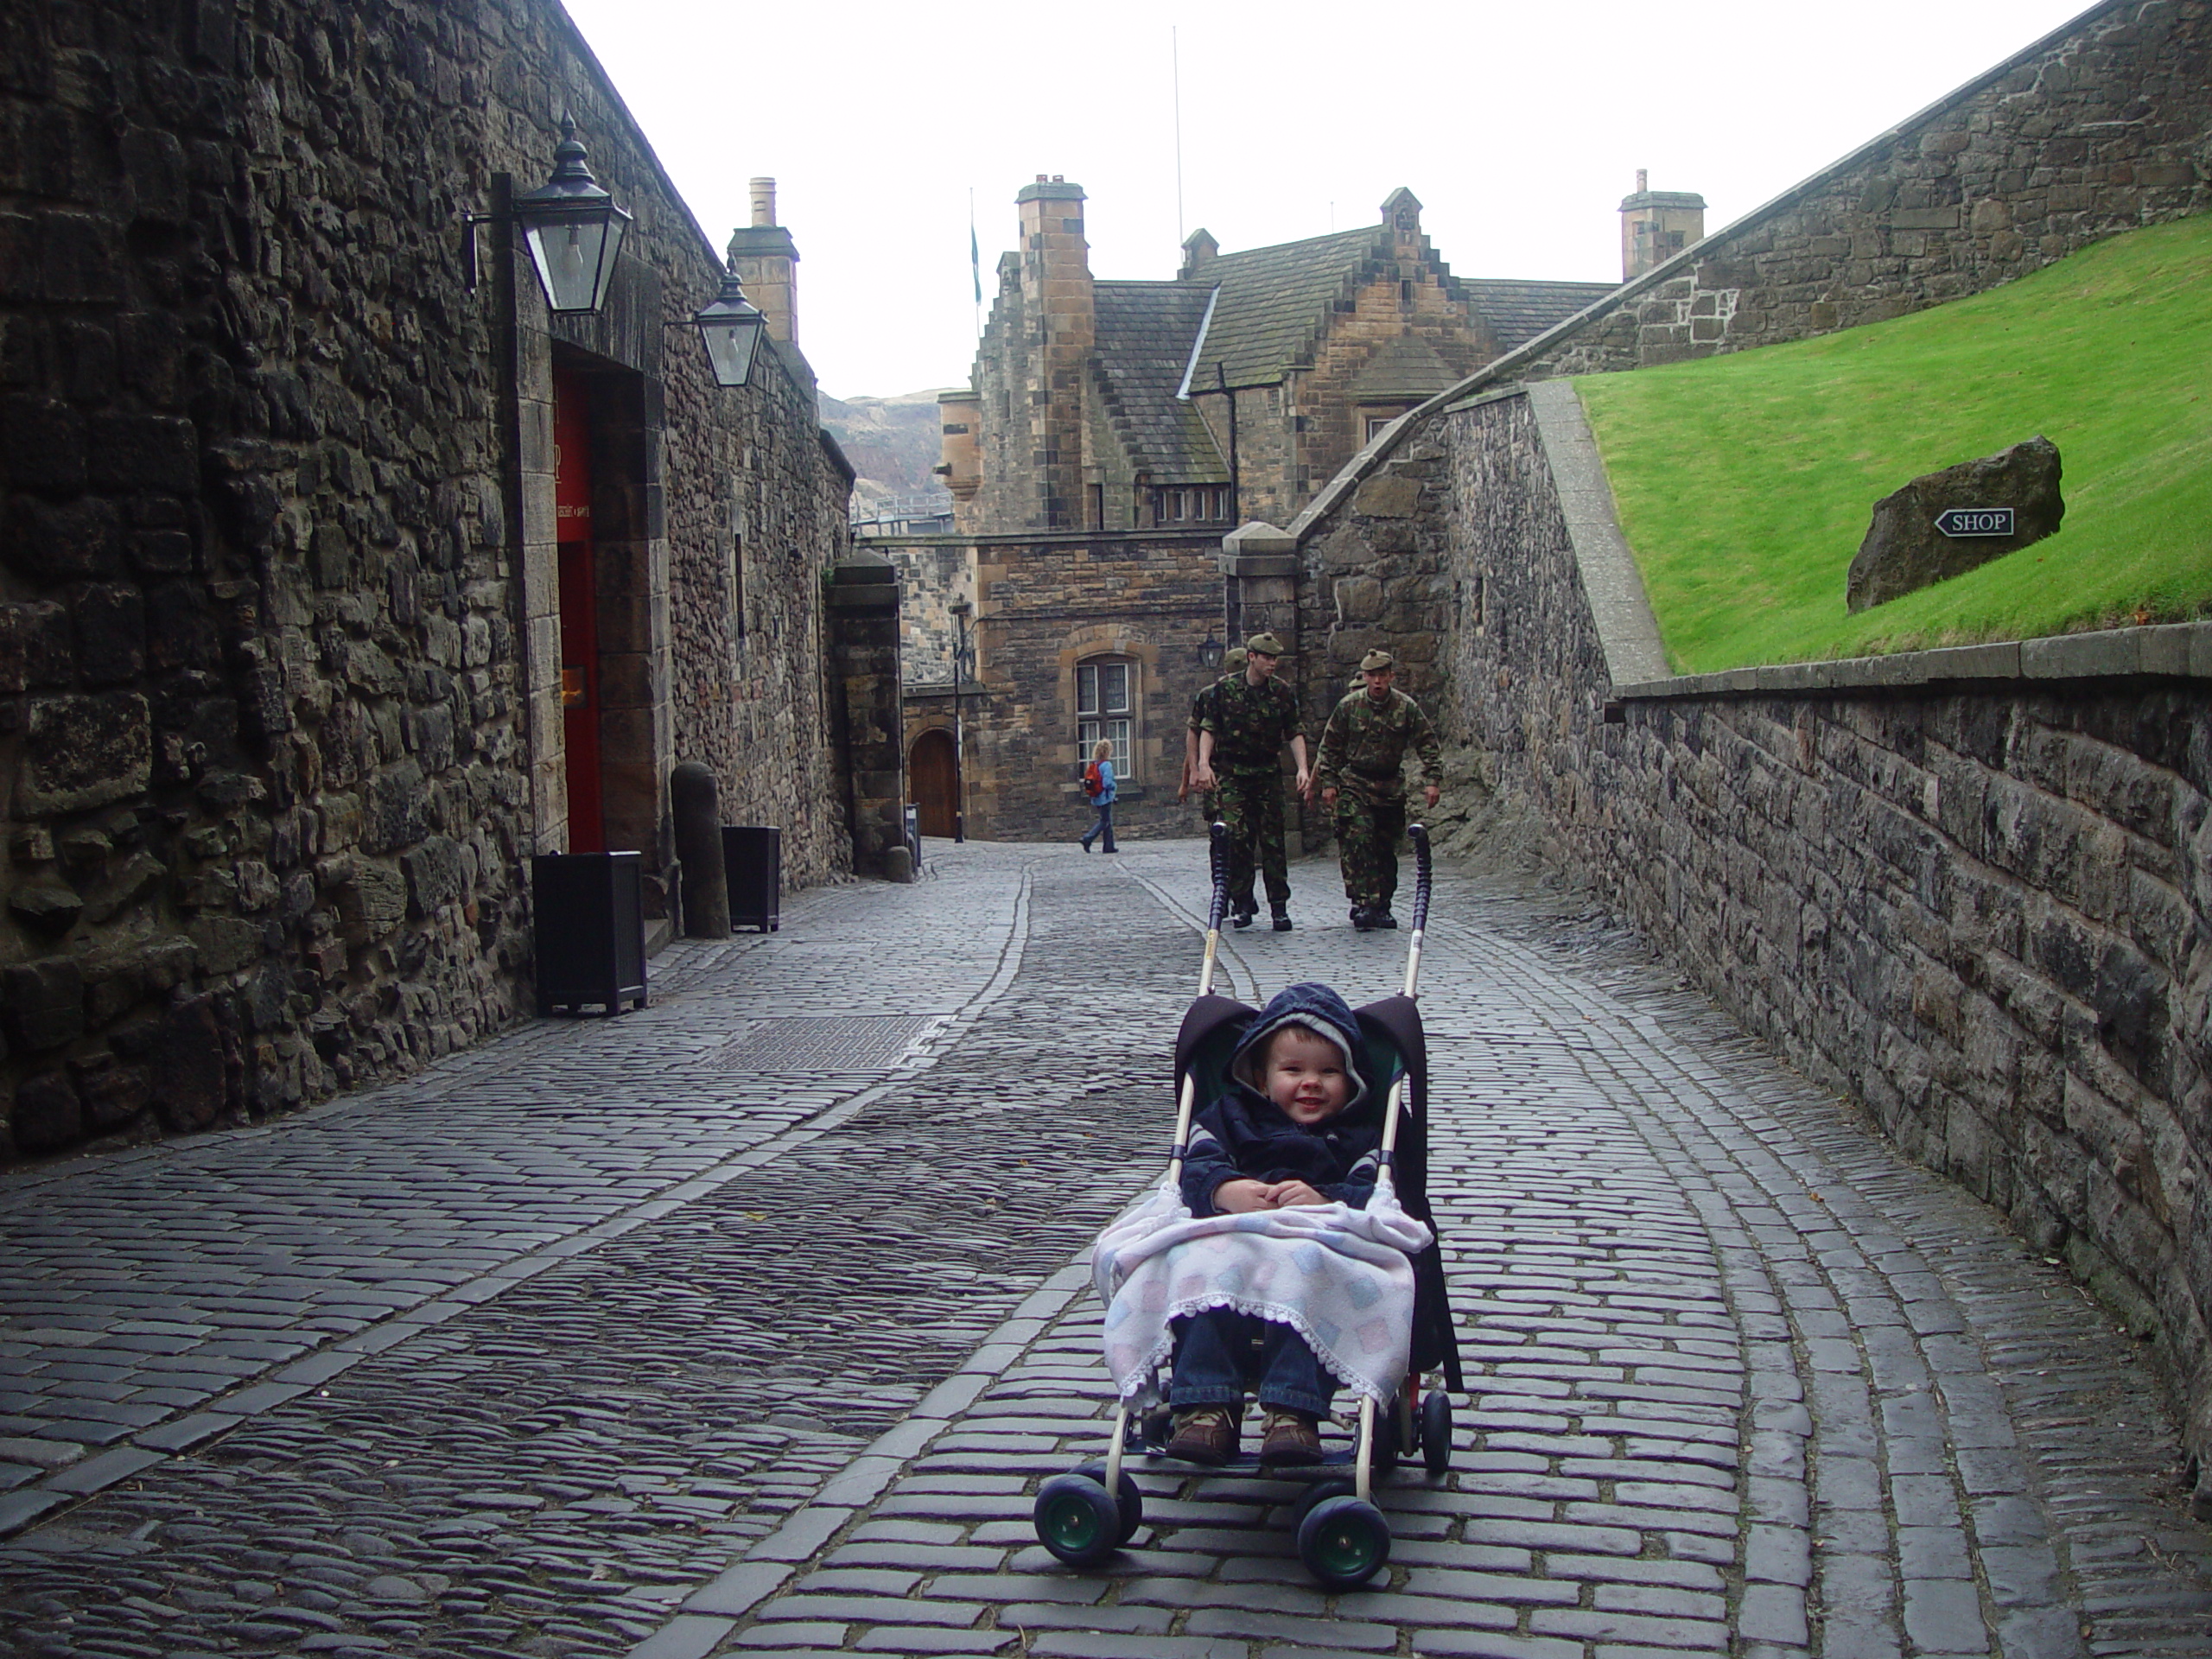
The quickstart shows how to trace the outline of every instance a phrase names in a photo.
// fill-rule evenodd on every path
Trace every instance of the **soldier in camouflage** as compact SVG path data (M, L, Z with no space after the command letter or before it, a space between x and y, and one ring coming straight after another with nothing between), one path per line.
M1213 690L1213 706L1201 717L1198 764L1193 781L1200 790L1218 790L1221 818L1229 829L1229 887L1233 925L1249 927L1255 913L1253 892L1255 868L1264 880L1274 931L1291 931L1279 753L1287 741L1297 767L1296 785L1301 798L1310 798L1313 783L1295 693L1274 677L1284 647L1274 635L1262 632L1248 639L1245 672L1220 681Z
M1195 781L1201 729L1205 714L1216 705L1218 686L1231 678L1243 677L1247 659L1247 649L1240 645L1229 649L1223 658L1224 675L1220 680L1208 683L1194 694L1186 732L1183 768L1178 791L1178 802L1186 800L1197 787ZM1199 797L1202 829L1209 830L1218 816L1218 802L1216 791L1200 791Z
M1402 764L1409 747L1421 761L1426 805L1432 810L1439 800L1442 774L1439 741L1427 718L1413 699L1394 689L1395 659L1388 652L1370 651L1360 664L1363 688L1344 697L1329 716L1321 739L1314 779L1324 804L1335 809L1340 861L1353 926L1359 931L1399 925L1390 909L1397 882L1396 843L1406 830L1407 805Z

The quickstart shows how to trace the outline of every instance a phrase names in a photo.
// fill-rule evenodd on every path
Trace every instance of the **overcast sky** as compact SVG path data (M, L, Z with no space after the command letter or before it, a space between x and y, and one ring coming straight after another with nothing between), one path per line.
M976 335L968 244L971 191L988 305L998 254L1014 244L1014 192L1041 172L1084 185L1095 276L1170 279L1183 235L1203 226L1227 251L1293 240L1377 219L1382 198L1403 184L1425 203L1424 229L1461 276L1618 281L1619 201L1647 168L1651 188L1701 193L1713 231L2082 12L2086 0L1859 0L1847 8L1781 0L1713 0L1673 8L1608 0L1408 0L1377 6L1266 0L1100 4L733 3L733 0L566 0L694 213L718 244L747 216L747 180L758 174L779 180L779 216L799 247L800 342L828 392L846 398L965 384ZM1181 163L1179 215L1175 72L1179 67Z

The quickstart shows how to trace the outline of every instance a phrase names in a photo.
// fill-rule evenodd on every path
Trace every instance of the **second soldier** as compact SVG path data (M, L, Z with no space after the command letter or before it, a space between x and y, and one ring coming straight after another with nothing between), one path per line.
M1342 871L1354 929L1395 928L1398 924L1390 909L1397 885L1396 844L1406 830L1407 804L1402 769L1408 747L1421 760L1426 805L1433 810L1438 803L1442 777L1440 745L1428 719L1411 697L1395 690L1395 659L1386 651L1369 652L1360 663L1363 687L1341 699L1325 722L1313 776L1324 804L1333 808Z

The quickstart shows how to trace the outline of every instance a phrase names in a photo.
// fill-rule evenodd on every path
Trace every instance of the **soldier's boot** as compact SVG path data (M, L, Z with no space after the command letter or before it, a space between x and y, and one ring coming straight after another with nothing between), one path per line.
M1370 931L1373 925L1370 911L1365 906L1355 905L1350 910L1351 923L1355 931Z
M1368 912L1370 927L1393 930L1399 927L1399 922L1385 905L1371 908Z
M1272 924L1274 931L1293 931L1294 925L1286 909L1277 908L1273 911Z

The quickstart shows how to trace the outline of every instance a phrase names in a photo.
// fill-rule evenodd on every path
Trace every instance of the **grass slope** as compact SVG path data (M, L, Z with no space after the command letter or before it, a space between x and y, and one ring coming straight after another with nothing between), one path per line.
M1672 662L1685 672L2024 637L2212 613L2212 217L2202 217L2111 238L2003 288L1910 315L1813 340L1673 365L1576 379ZM2000 449L2040 432L2060 447L2067 511L2060 533L1960 577L1851 617L1845 609L1846 575L1878 499L1916 476Z

